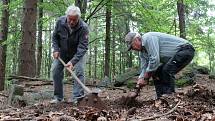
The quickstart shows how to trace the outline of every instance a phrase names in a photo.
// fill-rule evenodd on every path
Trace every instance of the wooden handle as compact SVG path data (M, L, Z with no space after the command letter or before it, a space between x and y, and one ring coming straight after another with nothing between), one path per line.
M92 93L92 92L89 88L85 86L75 74L72 70L66 67L66 68L71 74L75 79L87 93ZM65 66L66 66L65 62L59 57L58 56L58 60Z

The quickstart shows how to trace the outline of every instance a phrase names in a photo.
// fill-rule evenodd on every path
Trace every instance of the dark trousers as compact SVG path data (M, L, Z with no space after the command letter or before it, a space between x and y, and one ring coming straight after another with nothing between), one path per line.
M181 45L179 51L177 51L175 55L171 58L170 59L167 63L161 65L156 71L153 76L154 83L156 91L157 97L158 98L162 96L164 94L170 94L175 92L175 74L177 73L187 65L189 64L192 59L193 59L195 50L194 49L191 44Z

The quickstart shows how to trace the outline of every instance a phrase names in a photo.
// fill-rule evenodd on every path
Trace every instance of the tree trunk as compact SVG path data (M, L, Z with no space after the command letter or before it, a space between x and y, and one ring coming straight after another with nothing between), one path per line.
M133 64L132 61L132 51L128 52L127 53L127 58L126 56L127 60L127 64L129 68L131 68ZM124 22L126 23L125 26L126 32L125 30L126 34L125 32L126 35L130 30L129 25L129 20L128 19ZM126 19L126 18L125 17L125 19Z
M51 53L52 55L51 48L51 41L49 41L48 44L49 49L48 52L48 78L49 78L51 73L50 73L52 61L52 58ZM51 27L54 27L52 26L53 24L54 23L50 23L49 26L49 40L53 39L52 38L52 34L51 30L55 29Z
M89 56L88 65L89 63L88 71L88 75L90 79L91 77L91 72L92 68L91 70L92 66L91 67L92 63L92 47L91 49L92 45L90 43L89 48Z
M113 30L113 35L112 48L112 80L115 80L116 72L116 68L115 63L116 65L115 61L116 63L115 58L115 50L116 52L115 47L116 36L115 31L116 33L115 28L116 28L115 23L113 23L113 27L112 32Z
M36 75L38 78L40 75L41 66L42 54L42 32L43 24L42 20L43 16L43 7L39 7L39 15L38 30L38 38L37 53L37 60L36 63L37 61L36 68L37 66ZM39 3L42 4L43 2L43 0L40 0Z
M104 55L105 51L105 48L102 48L102 54L103 52L102 56L101 69L101 78L105 77L104 76L105 65L104 67L105 64L105 56L104 58L105 54Z
M180 33L180 37L186 39L185 23L185 6L183 0L178 0L177 3L177 7L179 19L179 25Z
M120 51L119 56L119 74L123 73L122 72L122 51ZM120 35L118 35L120 38L121 35L120 30L118 33ZM119 38L120 41L121 44L122 42L122 40Z
M20 61L19 62L19 75L24 76L34 77L36 74L36 67L35 52L36 34L36 30L37 4L37 0L25 0L23 9L24 15L22 25L22 39L20 44L19 57Z
M174 29L175 37L177 32L177 27L176 20L174 17Z
M2 46L0 46L0 91L4 90L5 76L5 66L3 60L4 56L3 55L4 50ZM1 41L2 41L2 40L1 39Z
M98 52L97 46L97 42L94 42L94 79L98 78L97 77L97 63L98 65L97 60L97 50ZM95 23L95 29L96 27L95 31L95 35L98 35L98 30L97 32L98 25L98 21L96 18Z
M108 77L110 77L110 71L109 73L110 67L110 34L111 20L111 6L112 5L108 4L106 6L106 33L105 48L105 70L104 75Z
M8 31L9 13L9 0L3 0L3 4L4 8L3 7L2 13L2 15L3 13L1 22L2 26L2 32L0 32L1 33L2 33L1 37L0 38L0 91L4 90L5 76L6 60L6 56L7 46L6 44L2 45L3 42L7 40Z
M98 44L94 43L94 55L95 53L94 58L94 79L98 78L97 77L97 45Z
M75 0L75 5L79 7L81 11L82 16L81 17L84 21L85 19L85 17L87 5L87 0Z

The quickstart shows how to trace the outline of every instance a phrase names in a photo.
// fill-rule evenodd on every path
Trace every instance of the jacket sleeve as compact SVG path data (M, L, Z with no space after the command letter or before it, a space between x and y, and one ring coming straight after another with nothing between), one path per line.
M143 78L146 71L146 69L148 65L148 59L147 55L148 57L147 53L140 52L140 56L141 66L141 74L140 72L139 78Z
M147 36L146 42L146 46L145 46L148 53L149 60L147 70L146 68L146 72L150 72L154 71L159 67L160 61L159 46L158 38L154 36L149 36L148 38Z
M54 31L53 30L52 40L52 44L53 52L59 52L60 51L59 42L59 37L58 32L60 20L57 20Z
M73 65L74 65L84 56L88 49L88 41L89 31L87 26L84 26L80 35L80 39L77 50L76 54L75 54L71 60L70 60Z

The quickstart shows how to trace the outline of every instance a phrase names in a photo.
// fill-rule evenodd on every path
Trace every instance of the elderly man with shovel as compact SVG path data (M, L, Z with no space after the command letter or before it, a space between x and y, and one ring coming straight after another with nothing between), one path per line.
M55 29L54 29L52 41L53 53L54 60L52 65L52 69L51 69L54 82L54 99L50 102L53 103L57 103L63 101L64 98L63 93L63 82L62 82L64 75L63 70L65 66L70 70L74 69L79 80L83 83L84 83L85 76L84 78L85 57L84 56L87 51L88 47L88 36L89 32L88 29L88 25L79 17L81 17L81 13L79 8L75 6L69 6L66 11L66 15L59 18L56 23ZM80 84L75 81L74 82L73 91L73 95L69 101L76 102L80 97L81 99L84 95L84 90ZM60 62L60 57L65 63L66 61L66 65L63 65L61 61Z
M175 92L175 80L174 75L177 73L187 65L188 65L193 58L194 57L194 53L195 51L193 47L187 40L171 35L163 33L157 32L151 32L145 33L142 37L139 33L131 32L130 32L126 35L125 40L128 46L128 50L135 50L140 52L140 58L142 67L141 68L141 73L139 76L138 81L136 87L137 87L136 92L131 93L129 96L132 100L133 99L137 97L140 90L143 86L147 85L148 81L151 77L153 78L157 96L157 98L161 97L164 94L170 94Z

